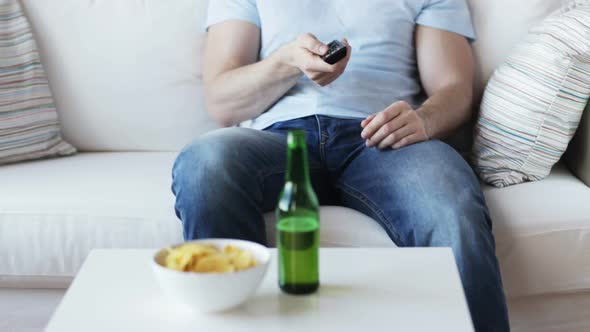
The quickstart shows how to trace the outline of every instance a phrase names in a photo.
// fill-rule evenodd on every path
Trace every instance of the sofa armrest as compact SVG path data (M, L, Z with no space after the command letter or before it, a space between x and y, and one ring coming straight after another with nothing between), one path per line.
M590 103L585 111L578 129L564 157L565 162L575 175L590 187Z

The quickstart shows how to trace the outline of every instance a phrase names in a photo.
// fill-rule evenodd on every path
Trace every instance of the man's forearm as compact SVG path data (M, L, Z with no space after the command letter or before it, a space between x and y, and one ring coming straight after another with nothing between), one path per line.
M447 137L469 120L471 115L473 100L473 94L472 87L462 82L457 84L452 84L442 88L430 97L417 111L424 121L428 135L431 139L439 139Z
M297 68L283 64L278 55L272 55L262 61L225 72L205 83L205 89L207 105L211 115L220 123L225 126L230 126L249 119L254 118L265 111L295 85L302 74Z

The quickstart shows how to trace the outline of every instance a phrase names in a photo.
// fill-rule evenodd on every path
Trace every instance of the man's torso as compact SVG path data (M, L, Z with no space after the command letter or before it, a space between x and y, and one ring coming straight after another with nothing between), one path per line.
M347 38L353 47L352 56L345 73L336 81L325 87L320 87L304 76L298 82L284 97L262 116L242 125L261 129L271 123L287 120L294 113L303 116L318 114L340 117L363 117L382 110L397 100L404 100L415 105L420 103L422 90L418 78L414 42L415 18L422 8L424 0L392 0L348 1L304 0L295 1L280 0L256 0L261 26L261 60L285 44L293 40L303 33L310 32L326 43L336 39Z

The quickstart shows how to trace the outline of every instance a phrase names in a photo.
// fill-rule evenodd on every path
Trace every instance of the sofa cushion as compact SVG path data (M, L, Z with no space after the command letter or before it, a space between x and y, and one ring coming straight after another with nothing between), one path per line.
M33 162L24 164L10 165L0 168L0 261L0 273L6 283L10 281L6 276L24 276L29 285L36 285L36 277L44 277L46 281L56 277L70 277L74 275L92 248L153 248L162 247L181 240L181 228L174 215L172 203L173 199L170 189L171 165L175 157L175 153L139 153L135 154L115 153L80 154L69 158Z
M567 292L590 288L590 197L590 191L586 185L572 175L564 165L558 164L547 179L500 189L484 185L484 191L494 225L498 255L503 273L506 292L512 297L553 292Z
M26 18L18 0L0 0L0 156L0 165L8 163L41 158L67 155L75 153L75 148L62 139L58 117L53 99L30 24Z
M82 151L176 151L200 134L214 127L203 108L201 89L201 56L203 29L207 0L175 0L172 6L170 2L158 0L125 1L63 0L58 1L36 0L22 0L36 33L62 120L64 136Z
M75 275L91 248L157 248L180 242L182 238L181 226L173 211L174 198L170 191L171 169L176 153L84 153L70 158L50 160L0 167L0 286L43 287L63 285ZM503 271L505 286L510 296L564 291L590 288L590 256L590 204L590 190L560 165L547 180L503 189L484 188L494 222L498 252ZM322 207L320 235L322 246L380 247L393 245L378 224L360 213L339 207ZM270 243L274 244L273 213L267 213L267 231Z
M481 113L475 129L474 163L481 178L494 186L503 187L529 181L539 180L549 175L551 169L561 158L575 133L590 96L590 27L583 22L590 21L590 0L577 0L548 18L541 24L532 28L528 36L513 52L503 65L498 68L488 84L481 106Z

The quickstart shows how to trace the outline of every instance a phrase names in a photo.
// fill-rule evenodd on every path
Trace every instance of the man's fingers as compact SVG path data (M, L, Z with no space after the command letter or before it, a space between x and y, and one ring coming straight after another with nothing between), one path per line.
M377 131L384 125L398 115L394 110L389 111L383 111L377 114L374 118L363 130L361 134L361 137L366 140L370 140Z
M351 57L352 52L352 48L347 39L343 39L342 41L343 43L347 48L347 52L346 56L342 61L346 64L348 63Z
M381 126L377 131L367 142L367 147L373 147L377 146L387 137L391 134L393 134L401 128L407 125L407 122L402 120L401 116L397 116L397 117Z
M327 53L329 49L328 46L318 40L314 35L310 33L306 33L299 37L299 45L315 55L322 56Z
M376 112L375 114L373 114L369 116L364 120L361 123L361 127L364 128L374 119L377 114Z
M327 46L319 41L314 35L307 33L299 37L297 42L303 54L300 58L301 60L299 67L311 80L321 86L326 86L334 81L343 73L350 58L352 48L350 46L347 40L343 40L343 42L348 48L347 56L336 64L332 65L325 62L320 56L325 54L328 50Z
M361 134L361 137L366 140L371 139L374 134L376 133L379 128L396 117L400 114L405 110L409 108L408 104L404 102L399 102L393 104L383 111L377 114L374 118L364 129Z
M380 142L378 146L378 149L383 150L388 148L392 148L392 147L396 142L398 139L398 138L395 133L392 133Z
M390 135L379 144L379 149L391 148L406 137L412 135L416 132L415 127L410 124L408 124L391 133Z
M309 79L310 79L320 86L325 86L331 83L337 79L338 75L333 73L329 73L314 71L310 71L312 72L305 72Z
M420 135L418 134L412 134L403 138L393 145L393 149L400 149L407 146L423 141L420 137Z
M309 52L306 57L305 63L303 66L303 70L307 72L333 73L337 71L337 67L329 64L324 61L316 55Z
M337 77L335 77L332 75L325 75L325 76L317 80L315 80L316 84L321 85L319 86L324 86L328 85L334 81L335 81Z

